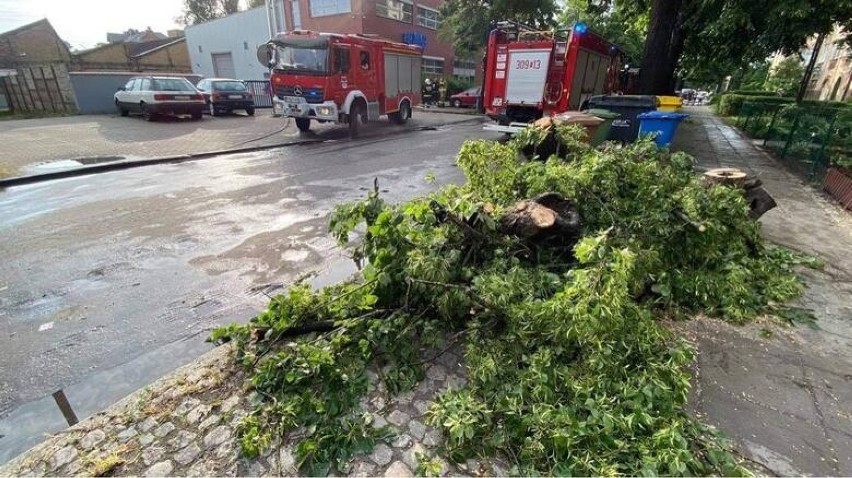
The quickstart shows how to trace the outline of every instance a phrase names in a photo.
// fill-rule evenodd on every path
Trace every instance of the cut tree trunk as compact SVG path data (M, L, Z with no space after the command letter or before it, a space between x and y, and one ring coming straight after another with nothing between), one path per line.
M521 201L510 211L504 214L499 220L499 228L502 233L516 236L524 240L542 243L553 243L562 245L576 242L581 232L581 226L580 217L574 202L566 199L557 193L550 192L542 194L533 199Z
M705 184L709 186L718 184L742 189L750 207L749 214L753 219L757 219L770 210L776 207L777 204L772 196L762 188L762 182L756 178L749 178L747 174L735 168L720 168L710 170L704 173Z

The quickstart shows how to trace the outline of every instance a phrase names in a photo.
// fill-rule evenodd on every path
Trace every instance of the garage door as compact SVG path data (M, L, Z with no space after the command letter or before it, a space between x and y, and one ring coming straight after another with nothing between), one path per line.
M214 76L221 78L236 78L234 64L231 53L213 53L212 56L214 72Z

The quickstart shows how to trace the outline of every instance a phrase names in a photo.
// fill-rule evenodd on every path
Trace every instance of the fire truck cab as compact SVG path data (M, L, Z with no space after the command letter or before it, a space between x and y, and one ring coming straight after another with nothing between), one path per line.
M275 115L294 118L298 129L303 132L309 130L311 121L343 123L348 124L351 136L357 136L360 127L368 121L376 120L380 115L387 115L391 121L402 124L411 117L412 107L420 103L421 50L416 46L393 42L369 35L345 35L296 30L280 34L258 49L258 60L271 69L270 80Z
M484 62L484 77L483 104L487 115L496 121L498 125L489 125L487 129L510 133L516 132L538 118L581 108L591 96L613 92L617 89L621 55L619 48L591 30L582 22L575 23L570 30L536 31L512 22L501 22L490 32Z

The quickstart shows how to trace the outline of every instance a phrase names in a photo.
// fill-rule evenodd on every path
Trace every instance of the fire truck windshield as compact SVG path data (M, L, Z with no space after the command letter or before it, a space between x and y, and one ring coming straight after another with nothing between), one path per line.
M328 48L313 48L288 45L276 45L278 62L275 68L286 71L302 72L303 73L324 74L328 72Z

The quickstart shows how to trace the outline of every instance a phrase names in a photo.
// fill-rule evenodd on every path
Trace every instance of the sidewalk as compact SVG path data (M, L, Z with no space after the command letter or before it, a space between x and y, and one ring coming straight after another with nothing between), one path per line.
M758 149L746 138L711 114L707 107L685 108L691 118L681 126L674 147L695 155L699 168L736 167L759 177L779 205L761 219L764 236L773 242L818 256L826 262L825 272L803 270L808 289L797 305L812 310L817 318L815 330L802 323L786 330L772 323L759 321L744 327L736 327L716 320L698 319L677 325L696 343L698 353L697 378L691 403L695 411L733 440L743 456L761 466L764 472L781 476L802 475L852 476L852 308L852 216L784 170L782 165Z
M166 157L252 147L269 147L297 141L323 139L325 134L336 139L347 130L345 126L313 123L311 128L315 135L300 135L292 121L272 117L269 109L261 109L252 117L234 115L215 117L205 116L200 122L186 119L163 119L153 122L147 122L138 117L122 118L117 115L92 115L37 119L0 121L0 142L6 152L0 160L0 177L26 176L64 169L115 161ZM418 109L409 123L402 127L390 124L384 117L369 125L366 134L372 129L381 132L445 125L475 119L470 116Z

